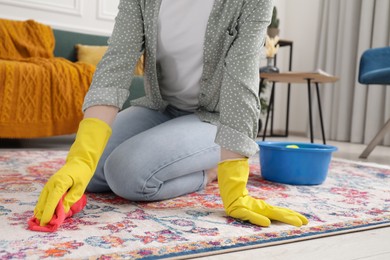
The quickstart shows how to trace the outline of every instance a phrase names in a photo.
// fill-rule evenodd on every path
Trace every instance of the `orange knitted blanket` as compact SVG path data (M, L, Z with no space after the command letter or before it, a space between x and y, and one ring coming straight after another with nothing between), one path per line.
M0 19L0 59L8 59L12 60L33 57L40 57L49 58L53 57L55 42L54 36L51 27L37 22L33 20L19 21L4 19Z
M7 138L27 138L59 135L75 133L77 131L78 125L83 116L81 109L84 98L92 79L94 67L84 63L74 63L62 58L32 58L22 61L14 61L0 60L0 137Z
M27 138L51 136L75 133L79 123L83 116L81 109L84 97L90 85L95 67L84 63L73 63L65 59L53 57L54 37L50 27L31 21L22 22L10 21L0 19L0 138Z

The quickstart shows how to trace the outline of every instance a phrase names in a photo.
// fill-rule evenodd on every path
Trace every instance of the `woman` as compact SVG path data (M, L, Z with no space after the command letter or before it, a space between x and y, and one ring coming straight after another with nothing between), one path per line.
M85 114L80 124L76 139L69 152L65 165L49 179L40 196L34 212L42 227L49 222L60 199L66 193L63 202L66 213L81 197L86 189L91 192L111 191L124 198L136 201L151 201L167 199L203 189L207 183L215 179L217 173L221 196L227 215L262 226L270 226L270 220L278 220L298 227L308 222L304 216L291 210L272 206L248 196L246 186L249 173L248 158L256 153L258 148L254 140L257 133L260 106L258 96L260 51L263 44L265 32L271 16L272 0L121 0L116 21L107 52L98 66L83 106ZM129 94L129 87L133 76L132 71L143 52L145 56L145 88L146 96L133 102L131 107L118 113Z

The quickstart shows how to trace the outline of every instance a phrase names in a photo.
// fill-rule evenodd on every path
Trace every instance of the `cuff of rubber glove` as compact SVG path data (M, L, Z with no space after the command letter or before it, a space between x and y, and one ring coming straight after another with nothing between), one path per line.
M79 129L85 126L86 127L91 127L96 130L97 129L101 129L104 135L108 135L110 136L112 132L111 126L104 121L100 119L91 117L90 118L86 118L81 121L79 125Z
M243 166L247 166L249 161L248 158L238 158L234 159L227 159L219 162L218 165L218 169L221 167L228 167L230 163L231 164L239 164ZM218 170L218 175L220 171Z
M65 212L63 204L63 200L66 194L64 194L57 206L54 214L52 218L48 224L44 226L40 226L40 220L35 217L32 217L28 222L28 229L33 230L31 231L48 232L55 232L60 226L64 221L66 218L70 218L71 217L75 214L79 212L86 206L87 200L85 193L78 201L71 206L70 210L66 213Z

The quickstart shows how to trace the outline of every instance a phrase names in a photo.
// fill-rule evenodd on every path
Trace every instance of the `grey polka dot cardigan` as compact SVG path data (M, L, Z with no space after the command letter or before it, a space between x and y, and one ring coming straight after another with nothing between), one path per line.
M206 31L204 46L204 61L199 98L199 108L196 112L200 119L217 125L218 129L215 142L225 149L250 157L258 151L258 147L254 140L257 134L260 105L258 95L259 79L260 53L264 40L266 28L270 21L273 4L272 0L215 0L209 19ZM109 48L97 68L90 89L85 98L83 110L96 105L111 105L120 108L129 96L129 88L133 75L133 70L140 56L145 52L145 90L146 96L133 101L132 105L143 106L158 110L164 110L168 103L162 99L158 84L159 70L156 64L156 50L158 14L161 0L121 0L113 32L109 40Z

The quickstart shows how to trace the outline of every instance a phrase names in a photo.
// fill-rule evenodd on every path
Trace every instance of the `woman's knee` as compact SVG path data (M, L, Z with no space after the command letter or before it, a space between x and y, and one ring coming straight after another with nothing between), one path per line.
M141 166L139 160L133 160L134 156L129 151L125 154L115 150L107 159L104 166L104 171L107 183L111 190L118 196L134 201L145 201L155 193L156 193L161 185L161 183L149 181L150 174L148 174L147 163Z

